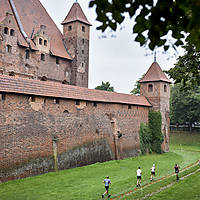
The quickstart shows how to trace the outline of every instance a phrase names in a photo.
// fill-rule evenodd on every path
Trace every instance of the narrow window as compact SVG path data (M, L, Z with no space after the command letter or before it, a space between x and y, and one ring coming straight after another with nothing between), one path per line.
M35 97L33 96L30 97L31 102L35 102Z
M85 26L82 26L82 32L85 32Z
M2 101L5 101L6 99L6 95L4 93L0 93L0 97Z
M95 107L97 107L97 102L94 102L93 105Z
M148 92L153 92L153 86L154 85L150 84L148 86Z
M167 87L168 86L164 85L164 92L167 92Z
M45 54L41 54L41 60L44 61L45 61Z
M30 52L31 51L27 50L25 52L25 58L28 59L30 58Z
M75 105L80 105L80 100L76 100L75 103Z
M41 38L39 38L39 44L42 45L43 41L43 39Z
M86 43L85 42L84 38L83 40L82 38L82 44Z
M8 45L6 47L6 52L11 53L12 51L12 46Z
M131 105L128 105L128 109L131 109Z
M71 31L72 30L72 26L70 24L68 27L68 31Z
M84 54L84 50L82 50L82 54Z
M61 99L57 98L53 101L57 104L61 103L60 102L60 100Z
M6 26L4 29L4 34L8 34L9 30Z
M12 28L10 31L10 35L13 36L15 35L15 32Z
M47 46L47 40L44 40L44 46Z
M56 58L56 64L60 64L60 59L58 58Z

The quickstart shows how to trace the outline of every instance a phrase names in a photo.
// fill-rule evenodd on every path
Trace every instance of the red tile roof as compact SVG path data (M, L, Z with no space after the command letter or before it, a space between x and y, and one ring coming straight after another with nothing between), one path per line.
M157 62L153 62L152 64L145 75L144 76L139 82L141 83L144 82L161 81L162 81L170 83L172 82L170 81L162 70L158 63Z
M75 2L77 3L74 3L65 19L62 23L62 25L68 23L76 21L79 21L84 23L88 25L91 25L89 21L87 19L79 4L80 3Z
M132 95L113 92L101 91L102 90L89 89L81 87L62 84L53 82L43 81L28 79L11 77L11 76L0 75L0 92L17 93L22 94L42 96L59 98L72 99L82 100L89 101L93 101L109 103L115 103L128 104L135 105L146 106L150 107L151 105L144 96L138 96Z
M23 26L24 30L28 36L29 37L30 37L33 29L34 27L35 32L33 33L35 33L39 30L41 25L45 25L47 27L46 32L49 36L50 38L51 50L50 48L51 52L54 56L56 56L72 60L72 59L65 49L62 39L63 38L62 34L45 9L42 5L39 0L13 0L14 3L19 16ZM12 13L13 13L8 0L0 0L0 17L5 16L8 11ZM23 37L20 33L20 42L28 47L28 45L25 41L21 41L25 39Z

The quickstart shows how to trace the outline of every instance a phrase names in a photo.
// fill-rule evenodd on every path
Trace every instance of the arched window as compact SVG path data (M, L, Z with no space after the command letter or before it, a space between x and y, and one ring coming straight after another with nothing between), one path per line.
M148 86L148 92L153 92L153 86L154 85L150 84Z
M15 33L14 29L11 29L10 31L10 35L13 36L15 35Z
M164 92L167 92L167 85L164 85Z
M41 54L41 60L44 61L45 61L45 54Z
M47 46L47 40L44 40L44 46Z
M30 57L30 52L31 51L27 50L25 52L25 59L29 59Z
M6 47L6 51L7 53L11 53L12 51L12 46L11 45L7 45Z
M39 38L39 44L42 45L43 41L43 39L41 38Z
M4 29L4 34L8 34L9 30L6 26Z
M68 27L68 31L71 31L72 30L72 26L70 24Z

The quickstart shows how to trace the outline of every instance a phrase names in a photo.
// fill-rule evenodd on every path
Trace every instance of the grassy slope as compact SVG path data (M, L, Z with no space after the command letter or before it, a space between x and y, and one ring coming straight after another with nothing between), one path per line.
M111 191L112 194L117 194L128 191L134 187L136 182L136 171L138 166L141 166L143 173L143 183L149 182L150 168L154 162L157 168L157 172L156 176L157 178L173 172L173 167L176 162L182 167L183 167L199 159L200 146L196 146L200 143L200 138L195 135L196 138L192 144L192 149L196 152L184 151L182 150L188 146L182 144L182 149L180 152L179 147L181 145L174 140L179 139L179 136L172 135L172 141L173 152L168 153L161 155L154 155L144 156L117 161L112 161L104 163L99 163L84 167L45 174L45 175L28 178L21 180L12 181L0 184L0 199L3 200L71 200L86 200L98 199L104 191L104 187L102 181L106 175L110 176L112 182ZM185 144L187 143L186 139L181 143ZM184 138L188 138L185 135Z
M200 172L199 172L196 174L191 176L176 184L172 187L148 199L155 200L161 200L159 199L166 200L172 200L176 199L189 200L189 199L194 200L199 200L200 198L199 187L200 189Z

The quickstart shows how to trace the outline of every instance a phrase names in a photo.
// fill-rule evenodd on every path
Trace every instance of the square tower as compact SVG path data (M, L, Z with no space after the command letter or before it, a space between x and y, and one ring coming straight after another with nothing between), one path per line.
M63 27L63 38L65 45L67 48L69 53L73 59L72 63L72 67L71 84L74 85L84 87L88 87L89 62L89 47L90 27L91 25L87 19L80 6L78 2L75 2L69 12L65 19L62 23Z
M170 122L169 116L170 106L169 102L170 98L170 84L171 82L166 76L157 62L153 62L149 69L143 78L139 81L140 83L140 94L146 97L151 104L152 106L152 110L161 112L162 120L162 132L164 137L164 141L162 145L162 150L166 152L169 151L169 142Z

